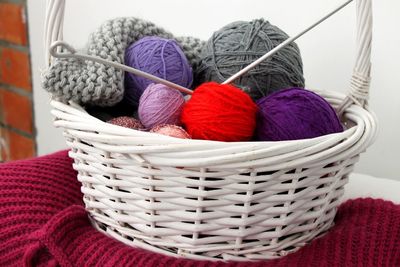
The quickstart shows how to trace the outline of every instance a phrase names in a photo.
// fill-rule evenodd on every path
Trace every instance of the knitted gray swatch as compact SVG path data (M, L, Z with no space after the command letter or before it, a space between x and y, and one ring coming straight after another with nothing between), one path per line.
M91 61L72 59L55 59L52 64L43 74L42 87L46 90L51 93L53 97L61 101L66 102L71 100L79 104L87 104L99 106L112 106L122 100L124 93L124 71L115 68ZM117 18L106 22L96 31L91 35L85 53L108 60L124 64L124 57L125 49L132 43L146 36L157 36L170 39L175 39L181 46L194 70L199 59L199 55L205 43L197 38L189 37L175 37L170 33L148 21L136 18Z

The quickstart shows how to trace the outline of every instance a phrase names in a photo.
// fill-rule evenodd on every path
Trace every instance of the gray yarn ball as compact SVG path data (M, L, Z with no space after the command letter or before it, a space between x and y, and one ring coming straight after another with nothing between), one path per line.
M240 21L232 23L215 32L204 47L200 56L200 61L197 69L195 73L195 79L198 84L208 81L213 81L222 82L257 59L262 56L287 39L288 35L277 27L262 19L259 19L248 22ZM304 82L302 61L299 49L295 43L291 43L267 60L263 61L262 63L234 82L235 85L241 88L255 100L267 95L277 90L292 87L304 87Z
M67 102L71 100L77 103L98 106L112 106L121 101L124 95L124 71L115 68L110 66L90 61L86 61L73 59L56 59L48 69L43 74L42 87L60 101ZM194 69L198 61L200 52L205 43L197 38L189 37L175 37L170 33L162 28L150 22L136 18L118 18L107 21L96 30L90 37L85 53L99 57L111 61L120 63L124 63L124 56L126 48L132 43L146 36L157 36L170 39L175 39L181 46L186 57Z

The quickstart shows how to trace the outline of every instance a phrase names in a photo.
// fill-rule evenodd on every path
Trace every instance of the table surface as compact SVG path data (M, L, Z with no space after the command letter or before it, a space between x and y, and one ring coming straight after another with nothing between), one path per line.
M349 183L345 187L345 191L343 199L342 197L342 202L348 199L363 197L381 198L387 200L389 200L396 204L400 204L400 181L398 181L380 177L375 177L363 174L354 173L349 176Z

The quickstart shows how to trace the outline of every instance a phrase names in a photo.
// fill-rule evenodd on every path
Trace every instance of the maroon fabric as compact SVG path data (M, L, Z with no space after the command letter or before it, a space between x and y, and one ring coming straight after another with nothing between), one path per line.
M327 234L294 253L277 260L258 262L219 262L197 261L173 258L127 246L95 230L90 224L81 199L80 185L76 180L76 174L71 167L72 161L68 158L66 150L52 155L23 161L19 161L0 165L0 266L153 266L178 266L182 267L197 266L211 267L222 266L250 267L261 266L385 266L400 266L400 207L388 201L368 199L360 199L348 201L339 208L335 225Z

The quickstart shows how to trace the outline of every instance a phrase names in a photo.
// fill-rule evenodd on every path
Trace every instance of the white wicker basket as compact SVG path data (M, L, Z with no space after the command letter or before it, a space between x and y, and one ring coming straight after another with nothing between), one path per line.
M372 17L370 0L357 0L358 45L355 66L349 96L333 92L318 92L330 102L346 119L348 129L343 132L305 140L278 142L222 142L178 139L146 132L137 131L105 123L91 116L75 104L66 105L56 101L51 102L56 126L64 128L64 134L82 186L86 208L94 225L99 229L127 244L171 255L177 255L195 259L251 260L276 258L300 247L327 229L332 225L339 199L343 193L343 187L360 155L375 139L377 129L375 116L368 110L367 103L369 84ZM48 5L48 22L46 42L49 44L62 37L62 28L64 0Z

